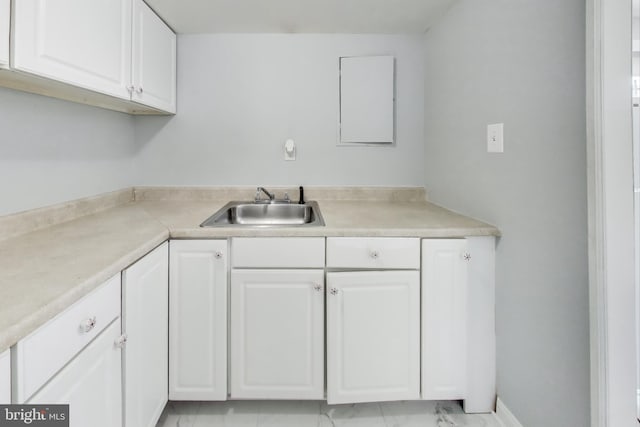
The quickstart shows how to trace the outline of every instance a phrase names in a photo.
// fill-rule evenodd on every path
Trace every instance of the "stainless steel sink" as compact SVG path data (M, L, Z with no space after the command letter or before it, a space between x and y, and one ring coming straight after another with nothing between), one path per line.
M228 227L245 226L264 227L293 226L297 227L306 226L324 226L325 224L319 209L317 202L308 202L304 204L288 203L255 203L249 202L235 201L227 204L202 223L200 227Z

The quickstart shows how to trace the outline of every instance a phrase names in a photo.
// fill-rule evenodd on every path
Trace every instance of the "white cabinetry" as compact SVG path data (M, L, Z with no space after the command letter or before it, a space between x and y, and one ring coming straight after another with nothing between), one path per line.
M169 400L227 400L227 240L172 240L170 244L169 343Z
M484 413L491 412L494 408L496 396L496 366L495 305L495 238L491 236L478 236L476 237L467 237L467 250L470 256L468 264L467 293L467 346L466 351L467 375L466 396L464 400L464 410L468 413Z
M70 427L112 427L122 425L121 354L121 350L115 344L121 333L120 319L117 319L37 393L27 403L36 404L69 404L70 422Z
M133 0L133 31L132 100L171 113L176 113L176 36L173 32L142 0Z
M322 399L324 395L324 279L325 243L324 238L234 238L231 242L232 253L231 308L231 388L230 393L232 398L296 399Z
M420 344L419 326L420 322L419 271L372 271L368 272L329 272L327 276L327 397L329 404L377 401L410 400L419 398Z
M106 94L121 98L129 98L128 88L131 70L131 0L97 0L93 1L77 0L54 1L46 0L21 0L13 2L14 13L13 66L16 69Z
M16 381L14 385L16 403L23 403L31 396L88 344L93 340L114 320L120 317L121 281L118 274L47 323L17 343L14 349L15 353L14 377Z
M4 28L8 23L3 12L10 0L0 0L0 68L7 68L8 61L3 61L4 49L11 55L11 72L3 72L0 76L0 85L16 89L135 114L155 114L176 113L176 35L142 0L96 0L88 2L81 0L52 1L48 0L20 0L12 3L14 19L11 42Z
M423 239L422 247L422 398L431 400L440 399L463 399L465 413L487 413L494 409L496 392L495 377L495 237L481 236L462 239Z
M231 279L231 398L276 399L324 399L324 270L239 270L233 269Z
M422 366L421 374L422 398L429 400L449 400L465 398L466 386L467 302L467 268L468 260L467 243L465 239L424 239L422 243Z
M0 354L0 404L7 404L11 403L11 377L10 354L10 350L7 350Z
M123 331L127 337L127 343L124 349L124 397L125 427L154 427L163 410L168 397L168 244L165 243L148 254L123 272L122 299L122 311Z
M372 271L327 272L327 399L330 404L375 401L408 400L419 398L420 386L420 278L418 269L420 264L420 239L406 238L327 238L327 268L345 270L367 269Z
M11 0L0 0L0 68L7 68L9 64L10 55L9 57L10 37L10 7Z

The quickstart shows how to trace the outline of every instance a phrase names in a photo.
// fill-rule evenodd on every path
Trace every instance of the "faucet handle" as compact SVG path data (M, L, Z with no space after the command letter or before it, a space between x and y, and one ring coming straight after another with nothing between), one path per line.
M286 193L285 191L284 196L284 201L288 203L292 202L291 201L290 197L287 191Z

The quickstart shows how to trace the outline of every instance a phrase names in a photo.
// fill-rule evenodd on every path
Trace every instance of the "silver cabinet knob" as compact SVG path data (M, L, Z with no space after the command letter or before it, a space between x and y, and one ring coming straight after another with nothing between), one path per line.
M143 89L144 88L140 87L136 89L136 91L138 94L142 94L143 93Z
M96 317L94 316L89 318L88 318L82 322L81 323L79 328L81 332L86 333L90 332L96 325L97 321Z
M131 86L129 86L128 85L127 90L131 95L134 92L135 88L132 84Z
M471 254L467 252L466 252L462 254L462 258L466 261L469 261L471 258Z
M216 251L214 255L215 259L222 259L223 255L220 251Z
M126 345L128 338L129 337L125 334L123 334L115 340L114 344L116 348L122 348Z
M323 288L322 287L320 284L315 284L314 287L315 290L319 292L320 290L321 292Z
M334 287L335 288L331 288L330 293L333 295L337 295L339 291L338 290L338 289Z
M369 252L371 253L369 254L372 259L378 259L379 257L379 252L377 250L373 250Z

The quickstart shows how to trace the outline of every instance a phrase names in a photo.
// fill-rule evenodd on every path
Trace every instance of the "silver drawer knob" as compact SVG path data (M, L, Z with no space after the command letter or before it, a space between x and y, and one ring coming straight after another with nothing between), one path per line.
M142 94L143 93L143 89L144 88L140 87L135 91L139 94Z
M124 348L125 344L126 345L128 338L129 337L125 334L123 334L115 340L114 344L116 348Z
M86 333L90 332L96 325L97 321L96 317L94 316L89 318L88 318L82 322L81 323L79 328L81 332Z
M337 288L331 288L330 293L333 295L337 295L339 291L338 290Z
M315 284L314 287L315 290L319 292L320 291L322 291L322 286L319 284Z
M469 261L471 258L471 254L467 252L466 252L462 254L462 256L465 261Z
M215 259L222 259L223 255L220 251L216 251L214 255Z
M379 257L379 252L375 250L372 250L370 253L370 257L373 259L378 259Z

